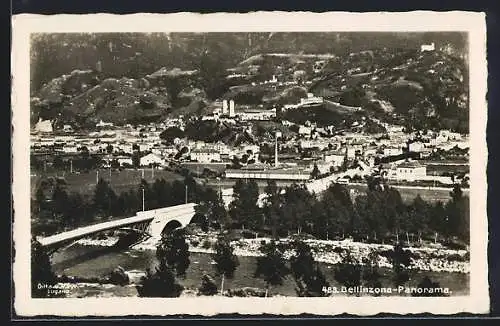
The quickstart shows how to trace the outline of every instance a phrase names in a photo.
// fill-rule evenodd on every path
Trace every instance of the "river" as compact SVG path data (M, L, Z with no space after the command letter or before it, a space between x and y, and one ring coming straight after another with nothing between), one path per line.
M91 284L82 284L70 291L69 297L128 297L138 296L134 283L138 283L146 268L154 268L156 261L155 252L151 250L143 250L131 249L118 251L107 247L91 247L78 244L53 254L52 259L53 269L56 274L89 278L106 276L119 265L132 275L131 284L127 286ZM441 287L449 287L453 295L467 295L469 291L469 274L442 272L412 272L412 278L409 285L416 285L424 275L430 276L432 280L440 283ZM187 288L194 290L199 287L203 273L214 275L214 271L211 256L205 253L190 252L190 258L191 262L187 271L185 278L179 278L179 282ZM265 281L252 277L256 267L256 257L239 257L240 264L237 269L233 279L225 281L225 289L231 288L252 287L265 288ZM282 285L271 288L270 293L287 296L296 296L295 285L291 278L287 277ZM334 266L329 264L321 263L321 268L331 286L339 286L334 279ZM382 286L388 286L392 283L390 270L382 268ZM218 283L219 278L214 277Z

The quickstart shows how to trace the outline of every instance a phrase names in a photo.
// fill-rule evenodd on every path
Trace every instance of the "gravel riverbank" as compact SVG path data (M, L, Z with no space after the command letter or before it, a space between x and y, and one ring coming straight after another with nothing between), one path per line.
M314 257L316 261L330 264L338 264L341 260L341 254L342 250L348 250L356 261L361 264L363 259L373 253L377 254L379 267L391 268L392 266L384 253L393 249L391 245L361 243L348 240L339 241L331 240L305 240L311 247L314 253ZM469 251L465 250L454 250L437 247L409 247L405 249L410 251L412 255L411 262L412 260L411 269L416 270L438 272L449 272L470 273ZM261 256L259 248L262 243L271 241L271 238L256 238L254 239L242 239L231 242L234 249L234 253L238 256ZM216 240L217 233L208 233L187 236L190 252L205 253L213 253L212 247ZM111 237L105 240L81 239L78 244L92 246L113 246L118 239ZM143 250L156 250L156 241L149 240L135 245L132 249ZM284 254L287 259L294 254L293 250L285 250ZM287 239L281 239L280 243L285 244L289 243L293 240Z

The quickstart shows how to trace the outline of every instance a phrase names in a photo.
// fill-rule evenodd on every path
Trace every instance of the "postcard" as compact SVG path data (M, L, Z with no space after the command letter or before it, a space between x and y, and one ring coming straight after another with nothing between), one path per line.
M163 316L178 315L211 316L223 314L294 316L298 314L371 316L380 313L413 314L489 313L487 246L488 241L486 164L487 78L485 13L416 11L403 13L273 12L197 14L193 13L160 14L16 15L12 22L13 253L14 310L18 316Z

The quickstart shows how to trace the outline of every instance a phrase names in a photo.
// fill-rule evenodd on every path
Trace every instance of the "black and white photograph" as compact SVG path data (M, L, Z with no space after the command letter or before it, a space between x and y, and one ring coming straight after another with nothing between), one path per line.
M188 15L181 26L182 16L148 19L143 31L138 17L61 17L59 25L54 17L18 19L19 52L13 70L14 187L14 236L16 252L14 279L17 296L28 314L102 315L176 313L259 312L282 314L312 312L365 314L396 311L446 313L488 311L486 185L485 173L486 69L484 15L444 15L442 20L425 19L425 13L381 16L355 16L334 21L302 12L279 23L285 13L267 13L277 18L257 20L258 14ZM168 301L171 308L149 303L152 299ZM380 29L379 19L395 24L392 28Z

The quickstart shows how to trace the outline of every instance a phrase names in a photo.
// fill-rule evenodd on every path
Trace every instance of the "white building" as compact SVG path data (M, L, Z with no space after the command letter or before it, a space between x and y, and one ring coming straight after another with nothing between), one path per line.
M222 105L222 114L227 115L228 113L228 102L227 100L223 100Z
M308 93L307 96L307 98L301 98L300 102L300 106L306 106L319 105L323 104L324 101L322 97L315 97L312 93Z
M403 152L402 148L396 147L386 147L388 148L384 148L383 152L384 156L395 156L403 154Z
M160 166L164 165L165 162L163 158L156 154L150 153L140 158L140 165L143 166L148 166L151 164L159 164Z
M298 131L299 135L311 135L311 131L312 131L310 127L302 126L300 126Z
M211 149L196 149L191 151L190 156L190 157L192 161L196 161L202 163L218 162L221 161L221 156L219 152L215 150Z
M113 125L113 123L107 122L103 122L101 119L96 125L96 127L99 127L97 128L102 127L100 128L105 127L112 127Z
M354 159L356 156L356 152L355 148L349 146L344 150L346 151L346 155L348 159Z
M409 152L421 152L425 150L425 147L423 143L421 142L413 142L408 145Z
M433 42L430 44L422 44L421 47L421 52L432 51L436 50L435 49L435 43Z
M132 158L128 157L118 157L117 160L120 166L128 165L132 166L133 164Z
M256 120L261 121L266 121L270 120L275 117L276 117L276 109L272 109L270 110L257 110L251 111L241 112L237 115L239 116L241 120L246 121Z
M234 100L230 100L229 103L229 116L231 117L235 117L235 105Z
M41 117L35 127L35 130L42 133L51 133L53 130L52 124L50 120L42 120Z
M426 179L426 166L414 161L412 162L406 162L402 163L389 171L387 178L402 181L411 181L422 180Z
M63 145L62 151L65 153L78 153L78 150L76 145L65 145L64 147Z
M333 163L331 164L335 167L343 166L342 165L345 159L345 154L341 152L328 152L330 153L325 153L324 157L324 161L328 163Z

